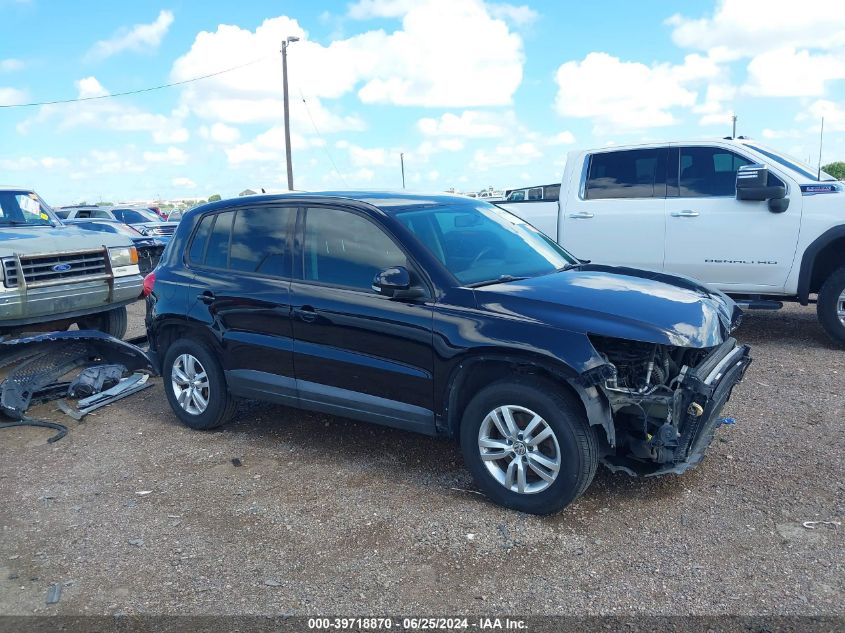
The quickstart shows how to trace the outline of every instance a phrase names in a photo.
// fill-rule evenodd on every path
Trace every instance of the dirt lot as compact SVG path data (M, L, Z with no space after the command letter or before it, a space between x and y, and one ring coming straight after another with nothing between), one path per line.
M724 413L738 422L721 428L701 467L681 477L636 480L601 469L589 491L574 505L555 517L539 518L500 509L475 492L455 445L407 433L264 404L242 403L236 423L214 433L193 432L181 426L169 410L160 385L94 414L54 445L44 444L50 432L31 428L0 431L0 614L111 614L115 613L316 614L570 613L761 614L843 614L845 602L845 526L808 529L801 522L827 520L845 522L845 430L845 353L828 342L809 308L790 307L779 313L749 313L738 337L753 346L754 363ZM60 603L47 607L45 597L52 582L64 585ZM30 413L63 419L48 406Z

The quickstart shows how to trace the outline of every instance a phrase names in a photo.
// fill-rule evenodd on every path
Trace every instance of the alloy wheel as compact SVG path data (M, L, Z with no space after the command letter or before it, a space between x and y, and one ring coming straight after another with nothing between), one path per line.
M180 407L188 413L194 415L200 415L207 409L210 387L208 377L204 368L197 358L188 353L177 356L172 367L172 387L176 400Z
M478 443L480 455L489 473L508 490L522 494L541 493L555 482L561 467L561 454L558 441L552 428L541 416L526 408L515 405L503 405L488 413L479 428Z
M837 314L839 320L841 324L845 327L845 290L843 290L838 299L836 304Z

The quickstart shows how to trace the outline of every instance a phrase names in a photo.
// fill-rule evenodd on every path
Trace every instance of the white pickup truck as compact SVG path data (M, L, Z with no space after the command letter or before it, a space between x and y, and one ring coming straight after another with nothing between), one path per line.
M569 152L557 200L540 199L497 203L549 235L580 259L662 271L693 277L732 296L746 308L779 309L784 301L796 301L806 306L817 292L817 312L820 323L833 339L845 345L845 185L826 174L746 138L686 142L657 143Z

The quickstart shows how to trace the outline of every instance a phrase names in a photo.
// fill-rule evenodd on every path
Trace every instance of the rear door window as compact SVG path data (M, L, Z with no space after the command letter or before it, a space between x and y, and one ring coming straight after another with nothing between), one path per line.
M206 215L201 219L200 224L193 237L189 251L188 258L190 263L197 264L202 264L204 259L205 250L208 240L216 215Z
M665 197L665 189L666 149L659 148L599 153L592 155L586 186L586 199L646 198Z
M234 212L230 211L217 214L208 241L204 262L205 266L216 268L226 268L228 264L228 255L232 224Z
M296 212L296 208L256 208L254 209L239 209L236 214L233 226L230 252L229 267L234 270L289 278L291 274L290 250L287 246L288 228Z

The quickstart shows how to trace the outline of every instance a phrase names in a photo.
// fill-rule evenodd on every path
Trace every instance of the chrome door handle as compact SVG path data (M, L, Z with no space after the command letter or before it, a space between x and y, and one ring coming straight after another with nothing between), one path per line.
M317 318L317 314L313 307L309 305L305 305L300 308L294 309L294 315L302 321L306 323L310 323L314 322Z
M590 219L594 217L594 214L590 212L575 212L577 213L572 213L568 216L573 219Z
M682 210L680 211L675 211L671 212L671 217L699 217L699 212L692 210Z

